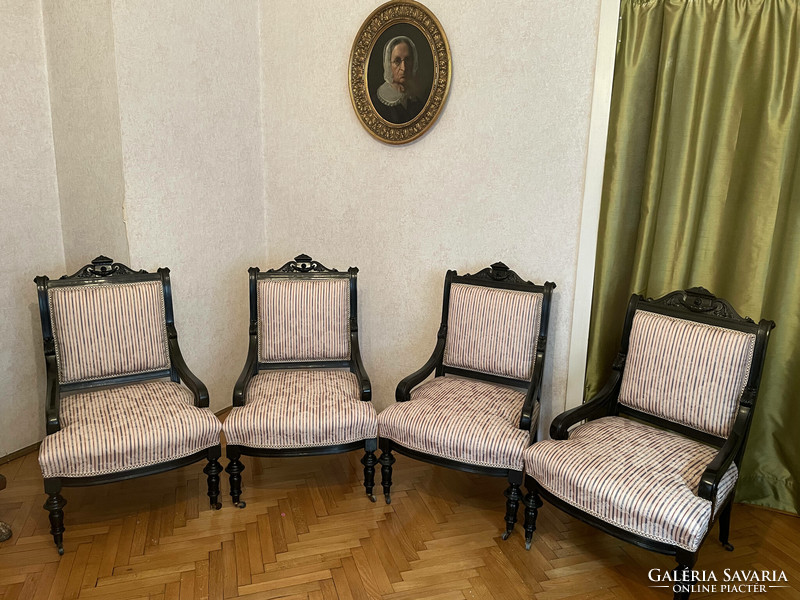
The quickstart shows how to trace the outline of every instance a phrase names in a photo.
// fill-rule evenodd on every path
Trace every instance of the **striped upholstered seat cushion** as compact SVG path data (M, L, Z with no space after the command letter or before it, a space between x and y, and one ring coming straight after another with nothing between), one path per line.
M668 543L693 552L698 548L708 529L712 513L712 503L697 496L700 477L718 451L714 448L671 432L619 417L606 417L577 426L566 440L547 440L536 443L525 451L525 470L546 490L581 510L616 526L653 540ZM735 464L731 464L718 487L717 507L727 498L736 483L738 472Z
M169 359L162 283L158 280L134 283L50 288L48 292L60 383L67 383L169 369Z
M221 423L210 410L194 406L192 393L179 384L165 381L154 381L110 389L77 393L62 397L60 410L61 430L45 437L40 447L39 460L44 477L86 477L125 471L156 464L187 456L220 443Z
M529 443L529 432L518 428L521 410L524 402L524 394L515 389L475 380L448 376L436 378L412 390L410 401L394 403L378 415L380 435L413 450L468 464L505 469L522 470L522 452ZM538 417L538 405L534 423Z
M543 295L539 293L516 291L473 285L453 284L450 290L447 337L443 361L443 365L523 380L530 380L539 333Z
M721 437L727 437L734 421L738 403L747 381L752 360L755 340L754 334L699 323L639 310L634 316L630 337L628 356L618 402L632 408Z
M343 278L294 279L261 279L257 285L259 362L293 362L309 360L348 360L350 355L349 318L349 280Z
M377 417L371 402L361 401L358 380L354 374L343 370L318 369L314 370L291 370L263 371L253 377L247 389L245 406L232 408L223 425L227 443L257 448L295 448L343 444L377 437Z

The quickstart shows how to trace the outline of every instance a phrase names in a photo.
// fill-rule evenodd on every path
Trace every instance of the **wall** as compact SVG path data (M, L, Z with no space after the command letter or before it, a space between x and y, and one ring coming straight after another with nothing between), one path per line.
M59 275L83 264L98 247L137 268L172 267L177 327L189 366L209 384L214 410L225 407L245 357L247 322L246 268L277 266L303 251L334 267L360 266L361 344L379 408L391 403L396 382L428 358L439 319L444 270L473 272L501 259L527 279L557 281L545 384L544 423L563 407L599 2L550 4L515 1L492 7L473 2L429 4L449 37L453 61L452 92L439 120L423 138L402 148L383 145L362 129L350 104L346 73L353 37L375 4L364 0L345 3L216 2L172 3L113 0L69 4L43 0L43 7L19 0L0 3L0 147L4 168L0 175L0 249L4 250L0 360L4 371L0 381L0 457L42 438L43 373L39 322L32 279L35 274Z
M51 124L41 6L26 0L6 0L0 4L0 149L0 257L0 341L0 457L40 440L44 428L44 362L42 356L42 341L34 276L42 274L62 274L65 268Z
M113 30L111 16L111 0L93 0L89 2L63 2L59 0L43 0L43 6L52 121L62 218L64 252L68 271L72 273L101 253L121 262L128 264L129 255L123 210L124 191Z
M0 146L3 168L0 174L2 281L0 412L0 457L40 441L43 435L44 373L34 275L57 276L74 271L101 252L147 271L166 265L172 269L176 324L187 363L208 385L215 411L230 405L231 390L245 360L247 337L247 267L265 262L266 245L260 103L258 3L172 3L101 0L83 3L13 1L0 4Z
M360 332L366 366L372 378L376 403L381 408L393 401L395 383L425 362L434 345L441 308L442 283L446 268L472 273L500 259L528 280L557 282L546 368L542 424L564 407L581 204L600 3L523 1L495 3L429 1L424 4L439 18L451 46L453 73L450 95L436 125L418 141L398 148L380 143L363 130L349 101L347 67L353 38L376 4L365 0L321 4L308 0L291 4L261 2L263 106L269 264L274 267L303 251L334 268L359 267Z
M215 0L176 3L153 0L135 2L113 1L113 10L125 188L125 209L131 264L137 268L171 267L176 324L183 353L191 369L208 385L213 410L230 406L233 387L246 357L248 324L247 267L264 262L266 250L264 215L263 162L260 113L258 10L256 2L219 2Z

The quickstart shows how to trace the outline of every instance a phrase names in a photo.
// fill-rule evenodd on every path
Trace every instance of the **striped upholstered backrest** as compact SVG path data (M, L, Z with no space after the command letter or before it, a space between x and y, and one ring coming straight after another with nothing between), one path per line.
M733 424L738 402L748 379L755 345L755 334L724 328L639 310L634 315L629 341L629 349L618 402L634 409L720 437L727 437Z
M349 278L270 278L259 280L257 286L258 343L260 362L291 362L310 360L349 360L350 354L349 319L350 315Z
M543 294L502 289L483 286L454 283L450 289L447 336L443 361L444 366L466 369L521 380L530 380L540 328Z
M48 296L60 383L72 383L163 370L170 367L162 281L144 281L144 282L82 286L52 287L48 289Z

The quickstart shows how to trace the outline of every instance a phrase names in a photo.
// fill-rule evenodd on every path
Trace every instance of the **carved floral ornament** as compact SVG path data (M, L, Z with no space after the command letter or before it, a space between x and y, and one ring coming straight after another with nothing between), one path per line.
M750 318L740 316L726 300L718 298L706 289L701 287L695 287L689 289L676 291L657 299L648 299L654 304L661 304L674 307L683 307L697 313L713 314L714 316L751 323L755 322Z
M315 272L322 273L327 272L334 273L338 272L337 269L328 268L316 261L306 254L301 254L279 268L267 270L267 273L290 273L294 272L301 273L311 273Z
M59 279L88 278L103 278L118 275L143 274L148 273L144 270L137 271L121 263L115 262L111 258L101 255L94 259L91 264L86 265L72 275L64 275Z
M401 144L409 142L423 135L436 120L444 105L450 87L451 65L449 44L438 20L426 7L412 0L393 0L376 9L364 22L354 41L350 58L349 79L350 94L354 109L362 125L377 139L390 144ZM392 59L405 64L407 71L400 75L392 67ZM390 52L398 43L410 58Z

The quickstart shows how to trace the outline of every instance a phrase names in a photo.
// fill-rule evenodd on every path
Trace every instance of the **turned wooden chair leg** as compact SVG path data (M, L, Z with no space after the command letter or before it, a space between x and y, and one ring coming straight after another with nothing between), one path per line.
M679 562L677 566L673 571L673 600L688 600L690 596L691 590L693 583L691 575L691 567L685 564Z
M63 509L67 502L60 494L61 486L60 480L56 479L45 479L45 491L48 495L48 498L44 504L43 508L49 512L49 518L51 526L50 532L57 547L59 555L64 555L63 540L63 534L65 530L64 523L64 514Z
M375 466L378 461L374 453L377 448L377 439L370 439L365 441L365 453L360 462L364 465L364 485L367 497L373 502L376 502L376 498L373 493L374 486Z
M504 494L507 499L506 504L506 513L505 517L506 525L506 529L501 538L505 541L511 534L517 521L518 508L522 497L520 486L523 480L523 475L521 471L511 471L508 477L510 486L505 490Z
M697 583L696 577L696 573L693 569L697 559L697 554L686 551L679 551L676 555L677 566L673 571L673 600L688 600L693 586Z
M392 466L396 459L392 454L390 440L381 440L381 447L382 453L379 460L382 466L381 465L382 485L386 504L391 504L391 497L390 493L392 482Z
M538 510L543 504L538 494L534 491L529 491L523 499L523 503L525 507L524 528L525 532L525 542L526 550L530 550L532 543L533 534L536 529L536 522L538 515Z
M210 505L215 510L221 509L221 504L218 500L220 492L220 479L219 475L223 470L218 460L221 455L221 449L218 445L209 449L207 457L208 463L202 471L207 475L208 494L210 501Z
M720 515L719 522L719 539L726 551L733 551L734 549L733 545L729 543L730 524L733 502L729 501L726 507L725 507Z
M229 474L230 488L230 493L234 506L241 508L245 507L246 503L240 499L242 492L242 478L241 473L245 468L239 459L241 455L241 451L239 446L226 446L226 455L229 461L225 470Z

